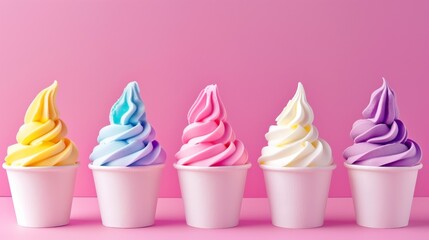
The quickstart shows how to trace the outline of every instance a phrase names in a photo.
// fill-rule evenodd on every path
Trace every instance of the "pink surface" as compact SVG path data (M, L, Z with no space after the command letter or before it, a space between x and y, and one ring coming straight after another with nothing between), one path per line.
M381 76L386 77L391 87L396 91L401 117L409 131L409 137L419 143L425 152L429 143L427 131L429 75L429 1L421 0L407 1L331 0L327 1L299 0L284 1L240 0L201 1L197 0L100 1L88 0L36 1L6 0L0 2L0 105L2 112L0 119L0 156L5 156L7 146L14 143L15 135L23 121L25 111L35 95L55 79L59 80L58 103L62 118L69 126L69 137L75 141L80 150L81 167L78 172L76 196L91 196L95 194L92 176L86 165L90 153L95 145L99 129L107 124L110 107L120 95L127 82L137 79L147 108L149 120L157 131L159 140L168 153L167 166L161 183L161 197L179 197L177 173L173 167L174 155L180 147L182 130L186 125L186 114L201 89L208 84L217 83L228 114L228 121L248 149L250 160L254 165L249 172L246 197L265 197L262 172L255 164L261 149L266 143L264 135L275 118L293 95L298 81L302 81L315 114L315 125L319 130L320 136L331 144L337 166L332 181L331 196L350 196L346 171L342 165L342 151L352 143L348 135L352 125L368 102L371 92L381 85ZM416 192L416 196L429 196L429 166L420 171ZM0 195L10 195L4 170L0 172Z
M0 238L9 240L26 239L30 236L34 239L54 240L61 239L124 239L124 237L131 239L203 239L298 239L328 239L332 240L341 239L393 239L413 239L417 240L426 239L429 233L429 198L415 198L409 227L397 229L374 229L359 227L354 222L352 200L347 198L333 199L328 200L325 226L313 229L285 229L271 226L267 199L244 199L242 209L240 225L236 228L212 230L191 228L185 225L183 205L181 199L159 199L155 225L147 228L131 229L118 229L102 227L96 198L74 198L70 225L56 228L42 229L23 228L16 225L11 198L0 198Z

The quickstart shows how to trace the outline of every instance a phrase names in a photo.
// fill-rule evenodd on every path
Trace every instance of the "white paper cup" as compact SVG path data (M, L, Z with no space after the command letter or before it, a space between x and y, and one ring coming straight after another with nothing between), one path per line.
M328 196L332 172L336 166L334 165L323 167L275 167L264 165L259 165L263 170L267 193L270 205L272 222L274 226L286 228L313 228L322 226L324 222L325 209Z
M107 227L122 228L137 228L150 226L154 224L161 174L164 164L151 165L147 166L124 167L104 166L96 166L89 163L88 167L92 170L101 214L102 224Z
M396 228L408 226L414 192L418 171L422 168L422 164L410 167L377 167L346 164L344 164L348 171L354 204L357 224L361 226L375 228Z
M180 186L185 209L186 221L189 226L200 228L230 228L238 225L247 172L251 164L236 166L202 167L192 166L186 166L175 164L174 166L178 171Z
M18 225L26 227L53 227L65 225L69 224L73 196L76 172L78 164L67 166L31 167L22 167L10 166L3 163L3 167L7 173L14 207Z

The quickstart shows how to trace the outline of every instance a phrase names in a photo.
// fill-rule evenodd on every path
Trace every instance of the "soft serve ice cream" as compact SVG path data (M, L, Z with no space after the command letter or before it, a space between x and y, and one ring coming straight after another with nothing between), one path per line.
M311 228L323 226L325 209L329 190L332 172L334 168L330 146L323 140L319 138L317 129L313 124L314 115L312 109L307 101L303 86L300 82L294 96L276 119L276 125L271 125L265 137L269 144L262 148L261 155L258 161L264 174L265 184L270 205L272 224L279 227L290 228Z
M414 193L418 172L423 167L420 162L422 154L420 147L413 141L407 138L407 130L402 121L398 119L398 108L396 104L396 97L384 79L383 85L372 93L369 104L362 113L363 117L354 123L350 134L354 141L353 145L349 147L344 151L343 155L346 160L344 164L348 171L357 224L365 227L378 228L396 228L408 226L412 206Z
M263 148L261 156L258 161L262 165L277 167L316 167L329 166L333 164L332 158L331 149L328 143L318 137L318 130L312 125L314 117L312 109L307 101L303 85L299 82L297 90L294 96L276 119L277 124L270 126L268 133L265 136L269 145Z
M119 99L113 106L110 113L110 124L100 130L98 138L99 145L95 147L90 157L93 165L98 166L120 166L127 167L152 165L165 163L166 153L161 147L158 141L154 140L156 135L155 131L146 119L145 107L141 98L139 88L137 82L131 82L125 88L122 95Z
M188 126L184 129L182 137L183 147L175 154L178 160L177 164L182 165L203 166L207 167L214 166L224 166L243 165L247 163L248 158L248 154L242 142L236 138L235 134L226 119L227 115L223 104L220 98L216 85L210 85L201 91L197 99L188 112Z
M183 145L175 155L178 161L174 166L178 171L179 180L184 206L187 224L192 227L203 228L229 228L238 225L247 172L251 165L248 161L248 154L242 142L236 138L234 131L226 120L227 115L216 85L209 85L201 91L197 99L188 112L188 123L183 132L182 139Z
M160 180L166 157L166 153L155 139L155 131L146 118L146 110L140 95L140 91L137 82L130 82L125 88L122 95L112 107L110 113L110 124L102 128L99 133L98 140L99 144L94 149L90 157L91 162L88 167L92 170L95 184L102 222L104 226L119 228L136 228L149 226L154 223Z
M64 122L60 119L56 104L56 96L58 85L56 80L52 85L40 92L33 101L26 112L24 123L19 130L16 138L18 143L9 147L7 151L7 155L5 159L6 165L13 166L31 167L44 166L58 166L73 165L77 163L78 153L76 147L72 141L65 137L67 133L67 128Z
M417 143L407 138L407 131L402 121L398 119L398 109L394 93L384 79L383 85L372 94L369 105L365 109L362 114L364 118L358 120L354 123L350 134L354 141L354 144L346 149L343 154L346 159L346 163L350 164L372 166L398 167L405 166L414 166L419 164L422 156L421 150Z

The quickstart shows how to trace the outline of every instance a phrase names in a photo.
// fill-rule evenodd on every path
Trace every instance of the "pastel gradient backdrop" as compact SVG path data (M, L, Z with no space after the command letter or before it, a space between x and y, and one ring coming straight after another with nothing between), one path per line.
M334 0L326 1L304 0L172 0L134 1L52 0L36 1L0 0L0 130L0 156L5 156L7 147L15 142L15 136L23 120L26 109L37 93L55 79L59 81L58 104L62 118L68 125L70 138L74 140L79 148L81 165L78 174L75 195L80 196L95 196L92 174L87 167L89 155L95 145L99 129L107 124L110 107L120 95L126 83L134 79L140 83L142 96L147 106L148 118L157 131L157 137L168 153L168 158L162 181L161 197L180 197L176 172L173 168L174 154L181 145L181 133L186 124L186 113L201 89L211 83L217 83L228 112L228 120L249 151L251 161L254 165L248 176L246 197L265 197L263 175L256 163L261 148L266 144L264 134L295 91L298 81L302 81L315 114L315 123L321 135L332 147L337 168L332 179L331 197L350 196L347 174L343 166L342 151L352 143L348 135L353 122L360 117L372 91L382 85L381 77L385 76L397 95L401 118L408 128L410 138L420 143L424 153L429 150L428 112L429 102L429 1L361 0ZM429 159L424 159L416 190L416 196L429 196ZM0 170L0 196L10 195L5 171Z

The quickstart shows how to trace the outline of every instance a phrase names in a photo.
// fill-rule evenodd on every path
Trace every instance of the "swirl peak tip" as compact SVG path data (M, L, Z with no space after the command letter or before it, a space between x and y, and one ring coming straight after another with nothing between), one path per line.
M58 88L58 84L57 80L54 80L54 81L50 86L46 88L47 91L51 92L53 92L51 91L56 92L57 88Z
M211 85L207 85L206 90L209 91L216 91L217 89L217 84L209 84Z
M387 80L383 77L382 76L383 85L384 87L388 87L388 85Z
M136 81L132 81L128 83L126 88L137 89L139 89L139 86L137 82Z
M304 87L302 83L300 82L298 82L297 92L298 91L304 91Z
M304 87L302 83L300 82L299 81L297 88L294 98L305 98L306 96Z

